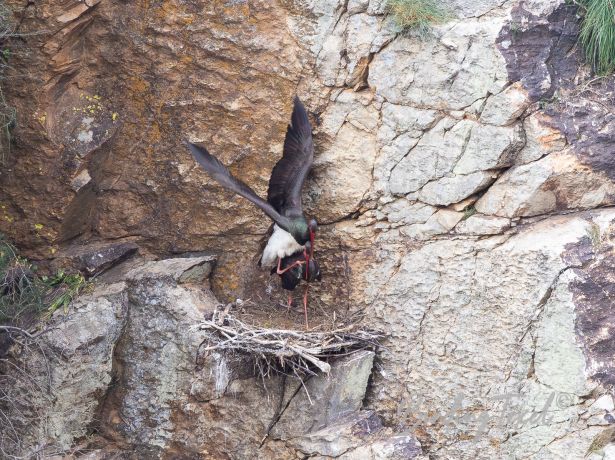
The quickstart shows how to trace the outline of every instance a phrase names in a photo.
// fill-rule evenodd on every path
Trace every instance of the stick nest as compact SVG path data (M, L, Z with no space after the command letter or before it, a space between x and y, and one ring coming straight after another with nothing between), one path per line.
M220 313L216 312L212 318L201 323L197 328L206 332L207 336L199 348L199 355L215 351L247 355L253 359L261 377L267 377L274 372L298 376L315 375L319 372L328 373L332 367L327 361L333 358L343 356L357 350L367 349L376 350L383 334L373 330L362 328L356 323L343 325L331 330L310 330L304 331L263 328L245 323L227 311Z

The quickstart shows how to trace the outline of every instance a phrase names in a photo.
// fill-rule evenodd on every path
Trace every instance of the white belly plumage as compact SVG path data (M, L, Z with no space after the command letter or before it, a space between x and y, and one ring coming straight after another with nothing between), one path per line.
M273 232L263 252L261 260L261 265L265 267L274 265L277 261L278 258L283 258L291 255L299 251L303 250L303 246L298 244L291 234L274 224Z

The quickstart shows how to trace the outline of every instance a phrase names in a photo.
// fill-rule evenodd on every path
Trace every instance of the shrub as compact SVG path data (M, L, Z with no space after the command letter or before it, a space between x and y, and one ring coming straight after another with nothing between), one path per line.
M15 123L16 119L16 113L14 108L7 105L2 92L2 85L4 81L4 73L8 65L8 61L10 56L10 51L7 45L7 41L13 34L12 16L10 10L3 4L2 0L0 0L0 165L6 160L6 155L10 149L11 135L11 130Z
M599 74L605 74L615 71L615 0L579 0L577 3L584 14L581 22L580 31L580 41L585 51L586 56L595 71Z
M442 2L437 0L388 0L387 5L387 11L392 17L396 24L400 27L402 31L414 31L422 35L426 34L430 29L432 24L436 24L444 22L451 17L446 8L442 6Z

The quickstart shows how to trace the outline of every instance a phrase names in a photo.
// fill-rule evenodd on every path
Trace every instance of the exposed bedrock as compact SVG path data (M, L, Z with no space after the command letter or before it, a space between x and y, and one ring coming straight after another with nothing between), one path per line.
M46 332L23 346L14 345L0 365L3 376L0 385L4 396L0 408L12 425L3 424L0 433L1 447L16 456L48 458L56 453L72 451L77 458L264 458L287 459L319 455L346 458L397 458L423 458L420 443L409 433L397 433L385 427L377 414L369 410L361 410L374 359L373 351L357 351L333 360L329 374L303 380L277 375L266 379L255 376L254 364L248 356L217 353L199 354L199 346L207 337L195 326L213 312L218 303L209 290L203 288L207 271L198 270L212 266L212 257L193 257L148 262L136 260L111 271L95 284L93 291L74 302L67 317L59 312L53 317Z
M204 2L199 0L152 2L93 1L31 4L10 0L26 35L15 43L7 97L19 113L14 146L0 177L0 229L31 257L51 260L57 255L89 266L88 254L111 242L139 246L141 254L163 258L184 252L207 251L219 257L211 277L212 290L220 300L277 295L277 286L254 267L269 224L250 204L220 189L196 166L180 140L199 141L264 196L270 170L279 157L294 94L301 96L311 113L316 145L315 165L304 194L308 209L321 223L316 250L324 275L317 297L330 311L363 310L368 324L389 334L376 358L361 410L341 421L317 423L301 418L303 433L287 439L281 423L259 451L266 458L286 455L388 458L386 452L419 452L416 439L431 458L601 459L612 455L615 346L613 342L613 259L615 227L614 78L593 76L577 44L578 18L575 6L563 0L450 1L453 18L424 38L398 33L378 0ZM169 281L117 279L129 285L116 300L103 292L75 312L109 302L102 315L92 315L106 338L97 344L96 390L95 404L84 395L78 413L99 412L107 438L120 450L139 445L143 452L216 456L225 439L234 449L231 459L252 455L273 415L282 385L273 381L264 386L240 375L221 390L207 380L193 385L190 350L200 339L187 328L214 300L193 300L194 292ZM62 449L80 441L89 427L57 429ZM378 424L381 435L358 442L359 428ZM78 337L87 322L69 322L64 325ZM123 370L117 385L107 385L112 367ZM149 346L126 339L142 333ZM194 308L179 319L173 316L191 304ZM302 410L309 412L309 402L297 400ZM212 363L212 372L227 373Z

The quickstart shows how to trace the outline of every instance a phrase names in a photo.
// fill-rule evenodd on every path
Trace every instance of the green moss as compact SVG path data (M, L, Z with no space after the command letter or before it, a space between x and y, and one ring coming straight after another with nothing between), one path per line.
M463 210L463 215L462 220L466 220L477 212L476 208L472 205L470 205Z
M580 33L580 41L585 51L586 56L593 69L599 74L605 74L612 73L615 69L615 2L612 0L579 0L577 3L580 7L583 14Z
M451 18L450 12L443 6L443 2L435 0L388 0L387 5L387 12L393 19L403 32L407 32L411 31L416 32L420 35L423 35L430 31L432 25L442 23Z

